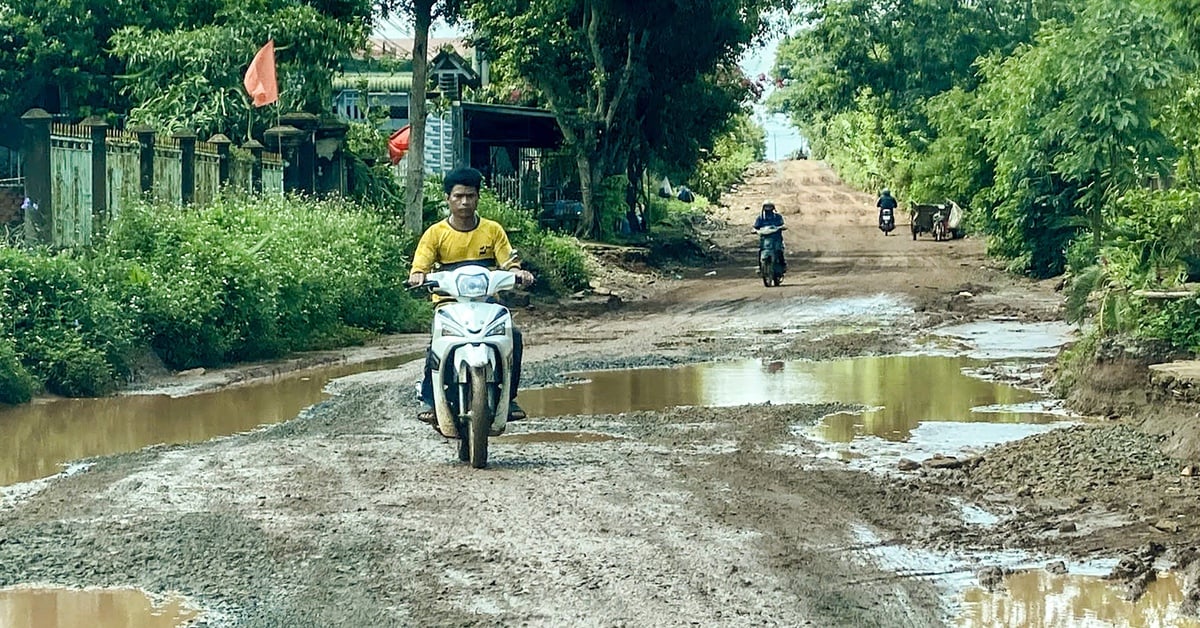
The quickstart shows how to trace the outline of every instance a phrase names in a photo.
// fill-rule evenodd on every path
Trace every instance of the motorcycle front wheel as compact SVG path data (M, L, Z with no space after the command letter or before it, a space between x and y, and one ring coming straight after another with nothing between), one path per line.
M469 437L469 461L473 468L483 468L487 467L488 447L488 441L491 425L491 419L489 411L487 381L482 367L472 368L471 393L469 423L469 434L461 434L466 441Z
M760 258L759 267L759 273L763 281L764 287L771 287L772 278L771 277L772 273L770 268L771 264L768 260Z

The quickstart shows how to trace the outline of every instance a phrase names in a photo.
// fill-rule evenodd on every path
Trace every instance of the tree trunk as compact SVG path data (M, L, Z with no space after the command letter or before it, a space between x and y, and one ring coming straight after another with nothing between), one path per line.
M424 150L426 126L426 99L428 80L428 37L432 19L433 0L416 0L414 4L415 30L412 58L412 85L410 91L409 114L410 135L405 190L405 228L417 235L422 231L424 166Z
M595 205L594 188L596 182L593 178L593 170L587 155L583 154L582 151L576 151L576 162L580 180L580 192L583 209L579 224L576 229L576 236L598 238L603 233L599 230L600 216Z

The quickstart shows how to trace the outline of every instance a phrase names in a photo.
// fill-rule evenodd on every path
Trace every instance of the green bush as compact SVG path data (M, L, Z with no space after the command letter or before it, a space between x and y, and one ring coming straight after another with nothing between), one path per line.
M139 303L151 344L167 364L175 368L216 365L225 362L273 357L290 351L320 348L361 340L364 331L385 332L419 329L428 308L403 288L413 239L402 234L399 221L337 201L319 201L294 197L220 198L207 207L187 211L145 204L125 210L103 243L101 255L126 261L131 272L124 285L131 302Z
M12 341L4 337L0 337L0 404L8 404L13 405L29 401L37 387L34 379L23 365Z
M136 314L94 279L91 265L66 253L54 254L44 250L28 251L3 247L0 251L0 296L5 314L1 336L10 339L26 373L34 379L34 387L69 396L105 394L114 390L121 378L129 372L130 357L137 338ZM18 382L25 377L16 369L0 366L6 370L5 379Z
M515 242L524 261L523 266L535 274L539 281L533 287L540 292L559 295L575 292L589 286L589 277L583 252L578 240L574 237L542 231L537 231L528 235L519 236Z
M545 294L559 295L576 291L587 287L589 279L584 256L578 240L573 237L542 230L538 223L529 210L520 209L500 201L490 191L485 191L481 197L478 210L480 215L499 222L509 235L511 244L517 249L523 262L522 266L535 274L539 279L534 289Z

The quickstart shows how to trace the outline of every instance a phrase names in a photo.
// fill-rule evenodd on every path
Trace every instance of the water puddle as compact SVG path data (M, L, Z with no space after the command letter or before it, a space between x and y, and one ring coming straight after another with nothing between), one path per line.
M857 524L850 530L858 543L852 555L903 577L930 580L943 592L952 625L962 628L1006 628L1109 627L1149 628L1153 627L1200 628L1200 620L1183 616L1179 607L1183 599L1183 577L1172 572L1160 571L1157 580L1148 586L1144 595L1134 602L1127 601L1122 583L1103 578L1117 564L1116 560L1075 562L1014 549L993 552L952 555L886 542L865 525ZM992 566L1012 572L998 580L1002 584L990 591L981 586L979 571ZM988 526L994 515L973 507L962 512L964 521ZM1046 567L1057 562L1067 573L1051 573Z
M1152 628L1166 626L1177 628L1200 628L1200 620L1184 617L1179 610L1183 599L1182 578L1172 573L1160 574L1136 602L1127 601L1120 590L1100 577L1069 574L1055 575L1040 569L1010 575L1004 578L1004 590L989 592L981 588L970 588L963 596L962 610L956 625L962 628L1020 627L1037 628L1050 628L1062 626L1119 626L1133 628Z
M561 432L542 431L510 434L499 437L495 440L501 443L564 443L568 444L587 443L593 443L620 440L620 438L612 435L592 432Z
M1053 358L1061 347L1075 338L1076 327L1063 322L1024 323L1013 321L980 321L940 328L933 332L935 336L954 340L964 345L968 357L989 360L1005 358Z
M15 588L0 590L0 627L73 628L85 626L92 628L175 628L184 626L199 613L175 596L156 601L144 592L134 589L102 589Z
M330 380L368 371L392 368L420 356L409 355L379 360L299 371L258 383L180 397L160 395L132 395L87 399L42 399L26 405L0 410L0 487L58 474L66 462L97 456L134 451L151 445L198 442L292 419L304 408L326 398L324 388Z
M928 422L1046 424L1063 419L1040 405L1041 398L1029 390L968 376L963 370L984 366L984 362L963 357L913 355L857 358L824 362L766 362L751 360L698 364L672 368L656 368L592 372L580 374L587 381L564 386L521 391L521 404L534 416L578 414L604 414L685 406L732 406L763 403L811 403L840 402L865 405L870 409L860 414L839 414L827 418L817 436L829 442L849 442L863 436L874 436L889 441L908 441L920 425Z

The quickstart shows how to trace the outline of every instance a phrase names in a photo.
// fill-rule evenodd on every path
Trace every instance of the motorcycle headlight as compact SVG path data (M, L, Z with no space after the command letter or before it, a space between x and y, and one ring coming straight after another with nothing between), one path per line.
M457 279L456 286L458 294L465 297L472 298L486 296L488 287L489 279L487 274L469 274L467 275L460 275Z
M502 321L488 329L486 336L490 337L495 336L504 336L507 331L507 324Z

